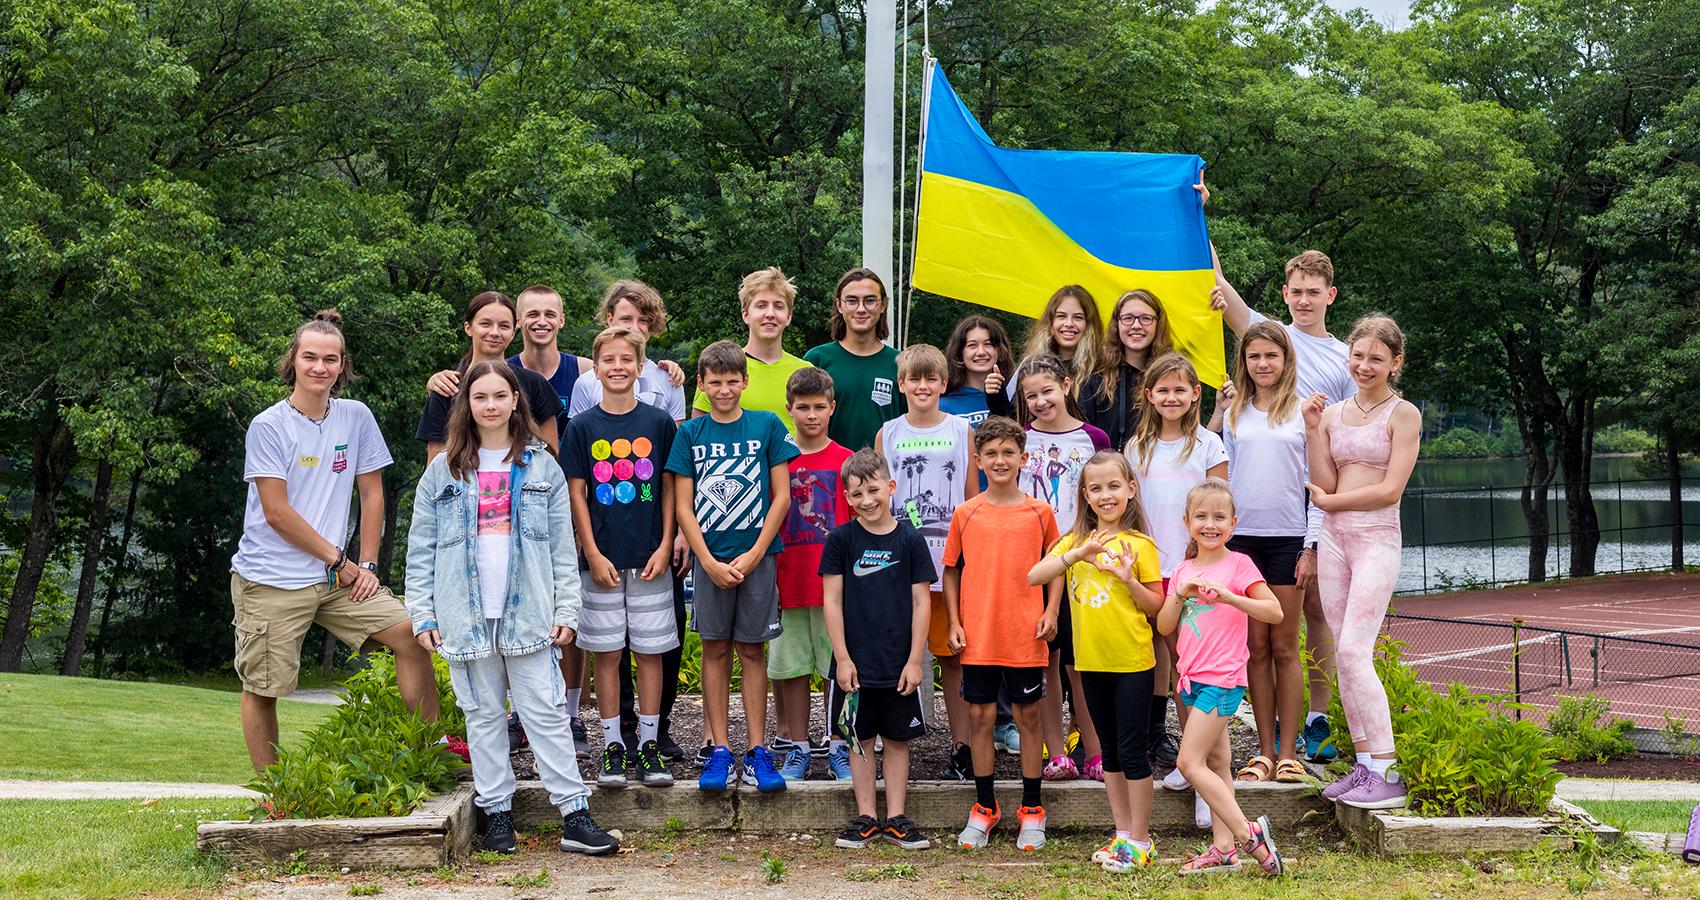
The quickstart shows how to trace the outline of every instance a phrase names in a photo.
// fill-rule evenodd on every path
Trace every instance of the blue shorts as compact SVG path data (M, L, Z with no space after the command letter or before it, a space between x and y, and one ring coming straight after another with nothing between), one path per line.
M1228 717L1236 715L1247 692L1247 687L1226 688L1196 682L1192 682L1188 690L1182 692L1180 699L1185 705L1202 712L1211 713L1224 717Z

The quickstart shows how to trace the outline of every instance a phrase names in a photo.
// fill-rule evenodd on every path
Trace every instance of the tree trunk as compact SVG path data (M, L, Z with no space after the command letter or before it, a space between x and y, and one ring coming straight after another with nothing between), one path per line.
M8 609L4 632L0 636L0 672L21 672L23 655L38 588L54 543L58 521L57 499L69 475L75 458L73 436L55 409L48 424L35 443L33 454L33 488L28 534Z
M334 667L336 659L337 640L333 634L327 631L321 646L320 667L323 672L329 673Z
M109 458L103 456L99 462L97 478L93 491L88 530L74 610L68 633L60 674L70 676L80 675L94 593L107 527L113 467Z
M1532 584L1545 581L1547 556L1550 546L1550 525L1547 506L1553 473L1544 448L1526 449L1526 477L1519 499L1529 536L1528 579Z
M107 586L94 643L95 661L94 670L97 678L105 675L104 662L107 628L110 614L128 568L128 548L131 538L142 475L139 469L132 474L121 533L121 540L117 550L115 564L108 577Z
M1570 403L1572 415L1563 423L1567 433L1562 441L1559 462L1564 474L1566 515L1570 539L1570 573L1574 578L1596 575L1596 556L1600 538L1600 525L1591 490L1591 481L1593 404L1591 391L1579 390Z

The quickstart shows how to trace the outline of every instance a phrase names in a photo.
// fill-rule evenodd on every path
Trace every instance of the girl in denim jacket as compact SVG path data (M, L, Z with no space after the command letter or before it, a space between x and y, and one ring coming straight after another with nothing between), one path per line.
M587 810L589 792L580 776L564 703L564 685L557 663L561 649L573 642L581 604L577 560L566 480L556 461L547 452L534 452L529 412L514 371L502 361L483 361L469 367L450 411L444 452L431 461L417 486L407 556L407 605L418 642L447 659L457 703L465 713L477 804L487 821L482 834L486 849L510 854L515 846L511 809L515 778L509 759L505 701L508 696L526 723L540 778L563 816L561 850L600 855L616 852L619 844L596 824Z

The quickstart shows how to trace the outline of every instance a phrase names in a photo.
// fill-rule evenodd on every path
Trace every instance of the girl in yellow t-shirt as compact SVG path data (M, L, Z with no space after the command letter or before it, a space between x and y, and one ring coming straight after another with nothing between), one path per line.
M1029 583L1043 584L1066 574L1076 662L1085 701L1102 747L1102 770L1116 829L1115 841L1093 854L1093 860L1114 873L1148 865L1156 858L1149 831L1153 792L1147 749L1154 666L1149 620L1162 606L1160 566L1156 547L1147 534L1143 509L1137 498L1137 481L1126 457L1111 450L1094 453L1080 473L1075 524L1030 572Z

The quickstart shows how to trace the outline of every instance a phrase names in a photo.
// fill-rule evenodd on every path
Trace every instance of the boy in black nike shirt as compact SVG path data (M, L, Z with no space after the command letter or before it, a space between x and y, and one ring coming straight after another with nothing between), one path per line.
M894 519L889 506L895 485L883 454L865 448L847 459L841 470L841 482L855 519L836 528L828 535L819 570L823 579L825 620L835 657L829 682L829 721L839 723L846 703L854 703L854 736L845 735L860 746L851 756L852 780L858 813L836 841L838 847L858 848L883 838L905 849L926 849L930 842L904 814L910 757L908 741L925 734L918 688L926 676L924 661L931 603L929 589L936 576L926 539L911 524ZM876 817L875 737L883 739L887 816L883 821Z

